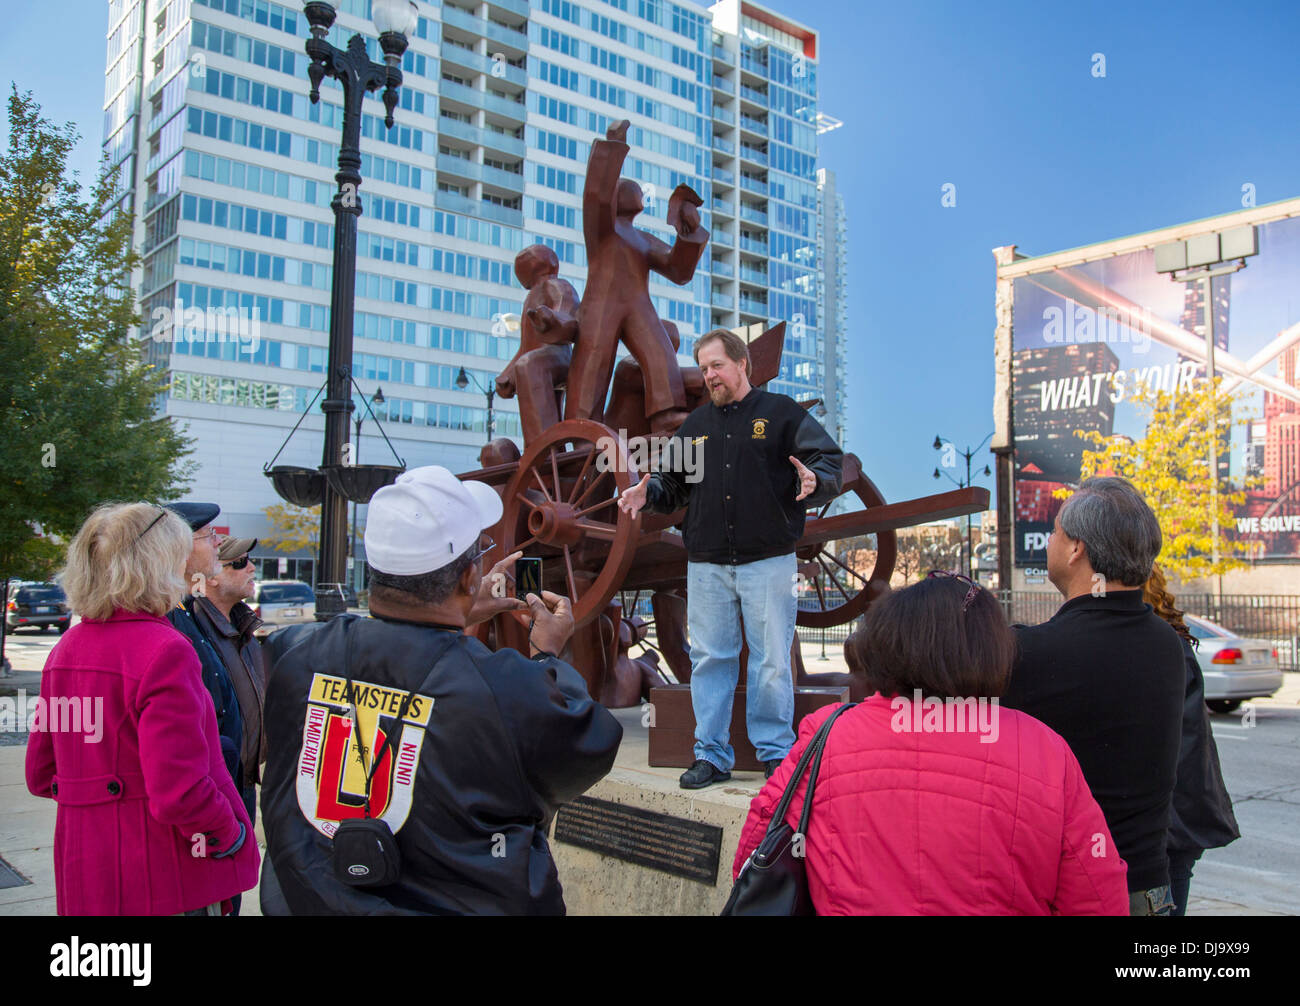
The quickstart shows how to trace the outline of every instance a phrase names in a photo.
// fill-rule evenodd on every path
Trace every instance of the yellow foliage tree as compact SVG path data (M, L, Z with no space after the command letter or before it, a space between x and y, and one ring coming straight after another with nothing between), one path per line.
M276 504L265 507L263 512L274 529L274 533L266 539L276 551L291 552L309 548L315 552L318 545L320 506L305 508L290 504Z
M1134 441L1122 436L1106 437L1095 431L1074 430L1075 435L1094 446L1082 454L1080 480L1097 475L1115 475L1127 478L1144 497L1160 523L1164 544L1158 560L1165 571L1185 580L1218 574L1247 565L1239 556L1249 550L1249 544L1226 536L1235 523L1234 508L1246 502L1246 491L1261 484L1262 478L1250 478L1235 490L1221 479L1218 486L1219 562L1213 562L1213 520L1215 509L1208 458L1211 444L1211 413L1217 411L1217 457L1227 452L1232 425L1232 403L1243 396L1216 391L1212 398L1208 383L1202 380L1195 391L1178 394L1155 392L1142 385L1134 396L1135 403L1149 415L1145 436ZM1053 495L1067 499L1074 490L1060 489ZM1248 422L1249 418L1237 420L1236 426Z

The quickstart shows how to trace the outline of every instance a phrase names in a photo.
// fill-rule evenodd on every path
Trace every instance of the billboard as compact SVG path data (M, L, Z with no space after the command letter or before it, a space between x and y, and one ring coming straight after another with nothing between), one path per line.
M1300 199L1036 259L1016 258L1010 248L999 250L999 378L1001 450L1010 455L1010 509L1014 563L1027 583L1044 582L1047 538L1061 503L1053 491L1078 484L1083 451L1091 446L1075 434L1076 429L1137 440L1144 436L1147 414L1133 400L1140 385L1177 395L1198 389L1206 377L1206 321L1213 333L1215 370L1225 390L1243 395L1234 408L1230 448L1219 461L1220 475L1236 488L1249 476L1259 480L1223 534L1251 543L1250 557L1262 561L1300 561ZM1225 274L1212 276L1208 319L1204 279L1184 279L1206 269ZM1193 263L1180 271L1171 271L1171 261Z

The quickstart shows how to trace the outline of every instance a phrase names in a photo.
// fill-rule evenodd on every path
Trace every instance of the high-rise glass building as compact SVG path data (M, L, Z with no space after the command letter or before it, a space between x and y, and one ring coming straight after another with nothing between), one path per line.
M824 403L827 414L822 420L824 426L846 452L850 449L847 444L846 385L848 328L847 305L847 221L843 195L838 190L835 172L821 167L818 171L819 214L819 245L822 262L820 277L819 316L823 319Z
M379 96L367 98L363 124L354 357L360 435L352 459L377 464L393 459L363 401L383 387L373 412L404 463L472 470L488 431L486 390L515 350L522 289L512 273L515 253L540 241L557 251L563 275L582 291L586 266L581 227L581 188L590 142L620 118L632 121L625 174L642 182L647 199L637 224L669 240L668 195L683 181L703 197L702 217L714 238L691 283L681 288L652 274L650 291L660 315L678 325L685 355L703 330L786 320L789 324L781 375L768 387L799 399L839 400L825 388L832 367L819 297L825 263L817 177L817 32L757 4L727 0L708 9L668 0L420 0L394 129L385 129ZM299 6L262 0L109 0L104 147L124 190L122 209L134 216L142 266L134 277L149 359L171 376L160 406L196 438L194 497L222 504L220 524L241 535L266 534L265 506L280 502L261 470L296 423L303 421L276 463L319 465L323 422L316 396L325 379L336 171L342 108L338 84L325 80L318 105L308 101L306 22ZM359 31L377 60L369 0L340 0L330 42L341 47ZM495 399L494 435L520 437L514 401ZM300 559L262 572L312 579L308 550ZM472 383L457 388L461 366Z

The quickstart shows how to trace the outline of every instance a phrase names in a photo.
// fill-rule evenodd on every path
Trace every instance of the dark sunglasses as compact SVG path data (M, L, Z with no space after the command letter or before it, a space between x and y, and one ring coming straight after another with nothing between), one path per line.
M965 575L943 570L932 570L927 574L927 578L952 578L963 582L969 585L969 589L966 594L962 606L962 611L965 612L978 595L981 589L977 583Z
M247 554L239 559L221 563L235 570L241 570L247 567L251 563L251 559Z

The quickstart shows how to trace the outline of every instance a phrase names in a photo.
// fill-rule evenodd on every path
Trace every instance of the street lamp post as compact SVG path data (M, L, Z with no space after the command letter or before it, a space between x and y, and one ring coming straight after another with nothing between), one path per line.
M354 588L357 587L357 532L357 515L360 504L354 501L353 506L350 554L353 562L352 580ZM361 440L361 431L364 415L358 414L354 421L355 425L355 437L352 450L352 457L353 463L359 463L359 451ZM383 404L385 400L381 387L377 389L371 400L371 404Z
M357 225L362 209L358 195L361 180L360 136L363 101L366 93L384 87L385 126L392 129L402 76L399 65L418 20L417 8L408 0L373 0L373 16L385 62L377 64L369 59L362 35L353 35L344 51L325 41L336 16L334 5L316 0L303 5L311 36L304 45L309 58L310 101L318 103L320 82L327 76L339 81L343 94L343 132L336 177L338 189L331 203L335 221L326 397L321 406L325 416L323 465L343 464L342 450L347 437L348 415L353 409L351 392ZM316 589L316 614L322 621L347 610L340 588L344 577L347 542L347 499L326 481L323 495Z
M964 482L953 478L937 466L934 471L933 476L937 481L942 474L955 483L958 487L963 489L972 485L971 468L971 460L993 436L992 431L975 450L967 447L965 452L956 452L965 459L966 473ZM967 576L973 580L973 548L970 513L966 517L966 556ZM942 450L945 441L937 434L932 445L935 450ZM985 465L983 472L983 476L989 476L991 472L989 466ZM948 441L952 445L955 452L955 445Z
M475 378L470 377L462 365L455 380L456 387L460 390L465 390L471 381L478 390L486 395L487 405L487 442L491 443L494 433L494 407L495 385L490 385L486 388Z

